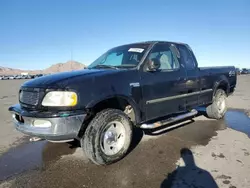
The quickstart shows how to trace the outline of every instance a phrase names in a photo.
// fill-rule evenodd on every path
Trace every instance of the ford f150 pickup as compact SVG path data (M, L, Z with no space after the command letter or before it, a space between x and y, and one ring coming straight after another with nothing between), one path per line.
M217 119L222 119L227 109L226 98L235 90L237 78L235 66L221 67L210 67L204 68L198 67L197 61L189 45L181 43L158 41L150 41L119 46L107 51L85 69L77 71L58 73L38 78L24 83L21 87L19 93L19 103L10 107L9 111L13 114L13 118L16 129L28 135L39 137L51 141L67 142L76 139L80 141L82 149L93 162L100 165L105 165L113 163L124 157L129 149L132 138L134 127L153 130L182 119L194 117L201 107L205 108L207 117Z

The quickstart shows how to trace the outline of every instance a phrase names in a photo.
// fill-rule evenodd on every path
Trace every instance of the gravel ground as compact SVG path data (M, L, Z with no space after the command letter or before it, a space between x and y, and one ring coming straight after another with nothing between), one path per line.
M7 110L9 106L17 101L18 88L23 81L19 80L9 81L0 81L0 87L5 89L0 91L0 123L1 127L0 136L0 187L111 187L225 187L229 188L240 187L250 187L250 181L249 177L250 167L250 142L249 138L250 132L247 127L250 126L249 119L243 112L250 113L250 90L249 86L250 76L238 76L238 84L234 95L230 96L228 100L228 104L231 109L226 115L225 119L220 121L210 120L202 116L196 118L192 121L188 121L177 124L175 128L164 129L159 132L150 133L148 132L144 133L138 130L130 153L122 160L115 164L106 167L102 167L94 165L87 160L80 148L67 144L55 144L44 141L32 143L27 143L27 138L13 128L10 115Z
M174 188L179 186L183 187L202 186L207 187L213 187L215 181L219 187L249 187L250 185L249 172L250 174L250 160L249 162L250 142L248 136L243 133L240 133L230 129L227 129L222 131L218 131L218 135L212 138L208 145L204 146L194 146L191 148L193 156L195 163L192 162L192 158L188 152L184 153L182 158L177 161L177 172L172 184Z
M228 187L232 188L237 187L250 187L250 180L249 176L250 170L250 162L249 158L250 152L250 142L249 138L246 134L227 128L227 129L218 131L218 134L212 138L210 142L205 146L195 146L191 147L193 157L195 162L194 166L185 165L184 159L186 158L192 161L192 157L190 157L190 153L186 152L176 163L177 167L175 179L173 182L172 187L192 187L192 185L198 186L203 185L205 181L208 187L213 187L214 180L219 187ZM250 88L248 87L250 80L250 76L243 75L238 77L238 82L236 90L233 95L228 98L228 107L232 109L236 109L243 110L250 117ZM200 169L204 170L205 168L205 175L208 171L211 176L204 179L203 174ZM191 169L195 166L201 168L199 169ZM235 121L234 124L240 124L240 121ZM249 120L246 126L250 126L250 122Z
M238 76L237 86L235 91L233 95L229 97L228 104L229 108L242 109L246 110L246 111L249 115L250 109L250 89L249 85L250 81L250 75L240 75L242 76Z
M8 111L9 106L10 106L18 102L18 92L20 85L25 81L23 80L0 80L0 89L1 87L0 94L0 125L1 129L0 134L0 155L10 147L19 143L19 141L23 136L24 135L20 133L13 128L11 116L9 112Z

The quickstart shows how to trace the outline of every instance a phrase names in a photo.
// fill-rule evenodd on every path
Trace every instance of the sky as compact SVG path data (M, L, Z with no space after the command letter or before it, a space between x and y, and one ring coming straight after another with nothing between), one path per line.
M88 65L109 49L113 47L128 43L152 40L158 40L182 42L189 44L193 50L200 66L220 66L233 65L241 68L246 67L250 67L250 0L210 0L206 1L196 0L126 0L104 0L106 1L98 0L44 0L40 1L28 0L17 1L11 0L0 0L0 66L24 69L41 69L46 68L53 64L65 62L72 59Z

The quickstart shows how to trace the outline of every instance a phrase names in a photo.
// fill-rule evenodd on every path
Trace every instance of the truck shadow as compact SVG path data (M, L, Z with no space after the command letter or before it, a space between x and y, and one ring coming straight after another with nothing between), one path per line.
M171 131L176 129L187 125L196 122L192 119L195 117L203 116L207 117L206 114L206 108L198 108L198 114L194 115L196 116L187 117L183 119L181 119L175 122L167 124L163 126L158 127L153 129L144 129L144 133L147 135L154 136L158 136L162 134L164 134ZM174 115L170 115L169 116L163 117L156 120L157 121L161 121L170 118L174 117ZM179 115L183 113L179 113L175 114L175 115ZM155 123L153 122L148 122L151 123Z
M127 154L128 154L131 152L138 146L142 139L144 135L154 136L158 136L169 132L179 128L190 124L194 122L196 122L191 118L187 119L186 119L178 121L174 123L169 124L158 128L152 129L148 129L134 128L132 142Z
M191 187L218 188L218 186L211 174L207 171L196 166L192 152L188 148L184 148L180 150L181 157L182 159L185 164L185 166L180 166L175 170L171 173L168 174L166 179L161 183L161 188L180 187Z
M130 153L138 146L142 139L144 134L143 130L139 128L134 128L133 132L132 141L129 149L127 153L127 155Z
M144 135L155 136L161 135L179 128L185 126L194 122L194 120L189 118L190 119L181 120L177 122L169 124L169 125L162 126L162 127L150 130L148 128L147 130L136 127L134 128L133 133L131 144L126 155L126 156L130 154L139 144L143 138ZM80 142L78 140L74 140L76 141L69 142L69 148L73 149L80 148L81 146Z

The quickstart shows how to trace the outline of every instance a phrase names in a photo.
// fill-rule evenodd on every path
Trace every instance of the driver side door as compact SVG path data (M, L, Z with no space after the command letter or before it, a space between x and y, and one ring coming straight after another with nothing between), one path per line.
M185 69L181 66L178 58L173 50L174 44L166 43L159 43L154 46L149 54L147 58L142 73L141 71L142 94L143 96L144 110L147 121L181 111L185 111L185 106L184 108L185 100L181 96L185 94L185 84L186 76ZM150 60L155 60L159 61L160 65L159 69L155 71L147 71L147 62Z

